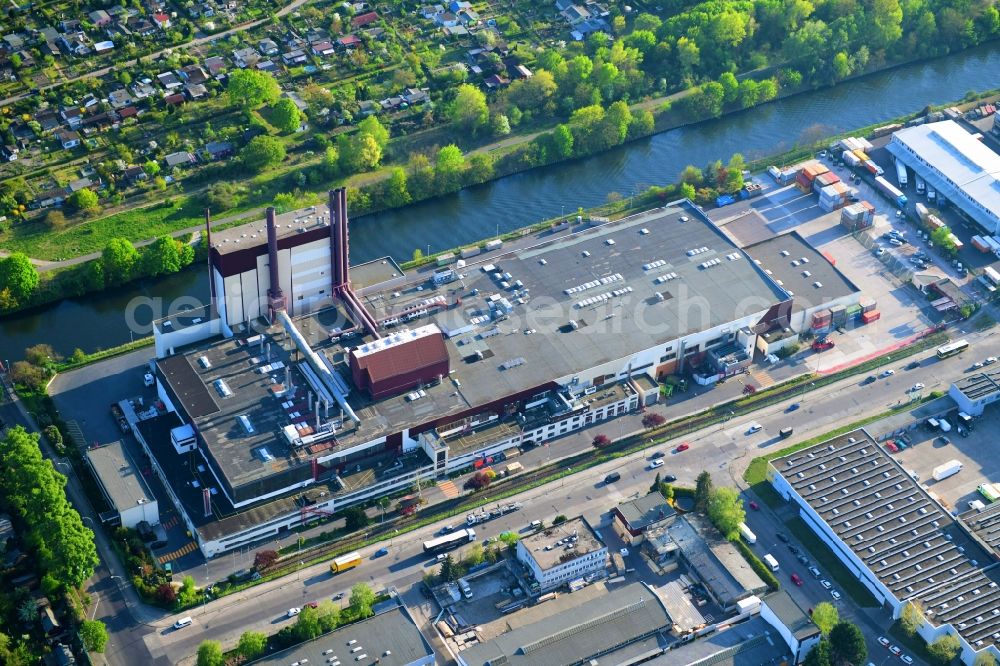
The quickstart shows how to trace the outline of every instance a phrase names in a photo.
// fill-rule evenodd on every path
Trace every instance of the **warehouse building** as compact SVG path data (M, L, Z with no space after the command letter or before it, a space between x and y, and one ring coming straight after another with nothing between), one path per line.
M1000 156L954 121L946 120L903 129L894 133L887 149L894 157L911 169L942 197L956 207L990 234L1000 233Z
M999 658L1000 626L1000 570L992 557L864 430L857 430L770 462L767 475L776 492L799 508L800 515L879 602L889 608L897 619L905 602L918 601L926 615L919 633L929 643L946 634L958 635L962 648L961 660L972 665L978 653L987 652Z
M212 282L217 312L183 312L155 323L157 393L169 413L135 423L134 431L184 513L184 520L207 556L242 547L345 508L472 465L513 447L523 449L635 410L656 396L658 379L687 371L709 383L749 365L759 334L788 327L796 299L764 268L735 246L699 209L684 200L616 221L596 220L564 235L543 236L513 252L496 241L436 269L404 273L388 259L353 267L349 263L345 195L332 192L329 210L291 219L269 212L266 224L256 232L228 230L211 238ZM793 254L822 259L795 245Z
M159 525L158 503L141 474L127 455L120 440L94 448L87 449L86 459L92 470L104 497L113 509L110 513L101 515L102 521L128 528L135 529L142 521L151 526Z
M537 592L547 592L578 579L605 571L608 559L608 550L583 516L577 517L527 536L517 542L517 557L530 571L538 585Z
M960 411L972 416L981 416L986 406L1000 399L1000 370L988 369L965 376L950 385L949 390L949 396L953 399Z
M634 546L641 544L644 540L645 533L649 529L668 524L675 518L676 512L658 491L647 494L640 498L621 503L613 509L613 516L612 527L625 543Z

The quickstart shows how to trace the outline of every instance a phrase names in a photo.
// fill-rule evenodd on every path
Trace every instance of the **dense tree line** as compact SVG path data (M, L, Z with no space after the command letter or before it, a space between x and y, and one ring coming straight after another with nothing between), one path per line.
M9 430L0 445L0 502L5 510L17 517L22 526L26 541L36 554L39 571L44 572L43 587L47 593L54 593L63 588L78 588L92 575L98 560L91 530L85 527L78 512L68 502L64 489L66 478L56 470L50 461L43 458L38 443L38 435L29 433L19 426Z

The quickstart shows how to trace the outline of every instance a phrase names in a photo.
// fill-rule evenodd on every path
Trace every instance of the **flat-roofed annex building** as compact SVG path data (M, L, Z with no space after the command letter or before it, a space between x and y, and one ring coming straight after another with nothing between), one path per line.
M779 494L799 508L800 515L879 602L889 607L896 619L907 601L917 601L924 610L925 621L918 632L928 643L947 633L960 637L963 663L972 664L978 652L988 652L1000 658L1000 572L993 558L862 428L768 463L768 479Z
M588 575L604 571L608 558L608 550L584 517L576 517L558 525L547 528L518 541L516 551L518 559L529 568L543 593Z
M955 205L990 234L1000 233L1000 156L954 121L946 120L903 129L894 133L886 149L896 158L910 168L940 195Z
M86 459L94 473L103 494L114 510L114 515L101 515L103 522L115 522L126 528L135 528L142 521L151 526L159 524L158 503L141 474L127 455L121 441L116 441L95 448L87 449Z

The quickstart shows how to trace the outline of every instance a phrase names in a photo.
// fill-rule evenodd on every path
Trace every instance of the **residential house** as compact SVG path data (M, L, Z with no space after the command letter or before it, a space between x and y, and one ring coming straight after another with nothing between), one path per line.
M64 188L55 188L41 193L34 199L35 207L42 208L46 208L56 206L61 206L65 201L67 193Z
M108 96L108 100L112 107L116 109L120 109L132 104L134 100L125 88L113 91Z
M58 39L51 41L45 41L41 43L38 48L42 56L50 56L54 57L63 55L62 53Z
M77 19L68 19L60 21L58 25L60 30L65 33L68 32L76 32L82 29L81 21Z
M135 100L142 100L151 97L156 94L156 89L151 84L151 80L147 79L143 79L143 80L133 83L131 90Z
M196 158L191 152L181 151L166 155L164 159L165 163L168 168L181 167L190 165L196 163Z
M247 47L233 51L233 58L236 65L241 68L250 68L255 66L260 59L260 54L252 48Z
M62 626L58 621L50 605L46 604L39 612L39 618L40 624L45 634L50 636L60 633L62 630Z
M80 134L76 131L59 128L54 133L55 137L60 143L63 149L71 149L80 145L81 141Z
M0 157L9 162L15 161L19 158L20 148L13 145L6 145L0 148Z
M58 643L54 651L56 662L56 666L76 666L77 662L70 648L66 645L62 643Z
M203 84L192 84L188 83L183 89L189 100L196 100L205 98L208 93L206 86Z
M485 79L484 82L485 86L490 90L496 90L502 87L509 86L510 80L497 74L493 74Z
M469 30L465 26L459 25L448 27L443 28L444 33L449 36L456 37L466 36L469 35Z
M60 34L55 28L48 26L39 30L39 39L48 42L56 42L60 39Z
M96 182L92 179L88 177L83 177L69 183L68 188L69 192L72 193L85 189L97 190L103 188L103 183L99 177Z
M196 64L191 64L180 69L178 73L181 78L189 84L203 84L208 81L209 77L205 70L200 66Z
M361 115L366 117L375 114L380 108L379 104L370 100L366 100L359 103L359 112Z
M280 51L279 45L273 40L269 38L265 38L259 42L258 47L260 53L269 56L277 55Z
M586 3L586 7L592 16L603 19L610 16L610 11L605 7L599 3L592 0L590 0Z
M402 97L411 106L425 103L431 100L428 93L427 89L422 89L406 88Z
M560 12L561 16L574 27L589 20L591 16L590 12L587 9L575 4Z
M224 159L232 156L235 152L234 146L231 142L225 141L217 142L209 142L204 148L204 154L207 160L214 161Z
M401 96L396 96L384 99L379 102L381 108L386 111L394 111L400 108L402 108L405 102Z
M476 25L480 19L478 13L471 9L463 9L458 14L458 19L460 23L466 27Z
M311 52L317 56L329 56L335 54L335 48L331 42L326 40L313 43L311 46Z
M179 88L183 85L177 75L171 71L158 74L156 78L159 84L164 88L169 91Z
M98 9L90 12L88 16L91 24L98 28L104 28L112 23L112 18L106 10L102 9Z
M157 27L161 30L168 30L171 26L171 19L169 15L165 13L154 13L153 16L153 21Z
M23 48L25 41L21 35L14 33L6 35L2 38L6 45L8 51L15 52Z
M148 175L141 166L133 165L133 166L126 167L122 173L124 179L133 184L137 182L148 180Z
M164 102L169 106L176 106L184 104L186 100L184 93L174 93L163 96Z
M80 105L85 109L92 109L100 104L100 100L92 93L87 93L81 98Z
M532 77L533 73L525 65L519 64L513 68L520 78L525 79Z
M18 120L10 124L10 130L12 133L15 140L16 141L23 146L37 137L33 129L25 122Z
M275 62L268 58L258 61L255 67L257 70L275 75L281 70Z
M445 12L435 15L434 19L435 23L446 28L458 26L458 19L456 15L450 12Z
M126 18L130 15L130 10L126 9L126 8L119 4L120 5L115 5L107 9L107 13L115 20L120 21Z
M338 39L336 43L339 48L346 49L351 49L359 47L362 45L362 40L358 37L354 35L348 35Z
M95 53L99 54L108 53L114 50L114 42L109 40L104 40L106 41L101 41L94 44L94 49Z
M81 129L88 133L87 131L102 130L109 128L118 122L118 115L112 111L97 113L85 118L81 124Z
M66 107L61 110L60 115L65 123L72 129L79 127L83 119L83 114L81 108L73 106L75 107Z
M282 54L282 61L287 65L293 65L308 63L308 57L304 51L300 49L296 49L286 53Z
M91 54L91 49L89 45L90 41L86 34L82 32L71 32L60 35L60 47L69 55L73 55L81 57Z
M420 11L423 18L427 20L434 20L435 16L444 12L446 10L442 5L438 4L436 5L428 5L421 8Z
M130 16L126 21L125 26L128 30L143 37L150 37L156 33L156 26L148 20L139 16Z
M19 69L27 69L32 68L36 65L36 61L29 51L25 50L21 50L15 54L20 58L21 61Z
M40 125L43 131L52 131L62 124L62 120L55 110L50 108L48 109L44 109L36 113L34 118Z
M122 109L118 110L118 115L121 120L138 116L138 110L133 106L129 106Z
M207 69L209 75L216 77L224 70L226 66L224 58L217 56L212 56L205 59L204 64L205 69Z
M215 16L216 12L215 8L211 4L207 3L203 3L200 8L201 14L204 18L211 18Z
M374 10L354 17L351 22L352 28L358 28L366 26L379 20L379 15Z

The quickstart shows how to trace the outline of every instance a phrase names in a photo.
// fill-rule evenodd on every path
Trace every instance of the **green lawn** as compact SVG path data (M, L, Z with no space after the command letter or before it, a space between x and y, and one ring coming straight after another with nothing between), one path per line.
M832 551L807 525L801 518L797 517L785 522L788 529L805 547L810 553L822 572L836 583L838 587L851 597L860 607L879 607L878 603L872 595L842 563Z

